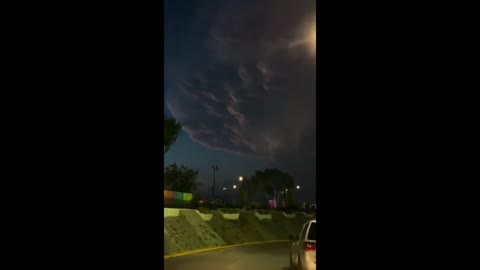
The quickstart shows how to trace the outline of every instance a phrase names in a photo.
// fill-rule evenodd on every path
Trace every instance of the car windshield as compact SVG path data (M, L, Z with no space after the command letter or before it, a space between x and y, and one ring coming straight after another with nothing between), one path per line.
M309 228L308 240L315 240L316 242L316 223L311 223L310 230Z

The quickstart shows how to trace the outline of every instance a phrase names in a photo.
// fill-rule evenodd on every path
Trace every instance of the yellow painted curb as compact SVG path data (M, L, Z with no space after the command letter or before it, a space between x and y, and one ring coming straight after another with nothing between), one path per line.
M207 251L216 250L234 247L247 245L258 244L268 243L281 242L288 242L292 240L271 240L269 241L253 242L237 244L232 245L228 245L216 247L207 248L195 250L188 251L169 255L164 255L164 259L168 259L170 258L188 255Z

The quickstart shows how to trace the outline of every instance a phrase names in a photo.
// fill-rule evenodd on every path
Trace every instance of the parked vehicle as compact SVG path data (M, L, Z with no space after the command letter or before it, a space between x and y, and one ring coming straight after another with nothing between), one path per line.
M316 219L307 222L303 225L299 235L294 237L291 235L288 237L293 241L290 248L290 269L296 269L307 270L316 269Z

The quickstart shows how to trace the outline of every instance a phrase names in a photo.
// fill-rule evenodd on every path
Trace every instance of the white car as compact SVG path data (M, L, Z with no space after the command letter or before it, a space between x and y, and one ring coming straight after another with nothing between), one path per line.
M290 235L289 239L293 240L290 249L290 269L298 269L305 270L316 269L316 219L307 222L302 226L301 233L294 238Z

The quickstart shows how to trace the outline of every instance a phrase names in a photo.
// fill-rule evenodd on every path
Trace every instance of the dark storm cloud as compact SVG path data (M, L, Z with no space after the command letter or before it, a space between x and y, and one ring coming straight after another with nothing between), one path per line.
M166 99L171 112L181 123L195 141L212 148L271 159L273 164L301 178L315 178L315 146L316 142L315 111L315 58L308 45L291 47L291 42L300 39L307 23L314 23L315 1L224 1L223 7L217 10L209 20L208 31L209 35L202 43L212 50L212 63L196 74L191 74L178 84Z

